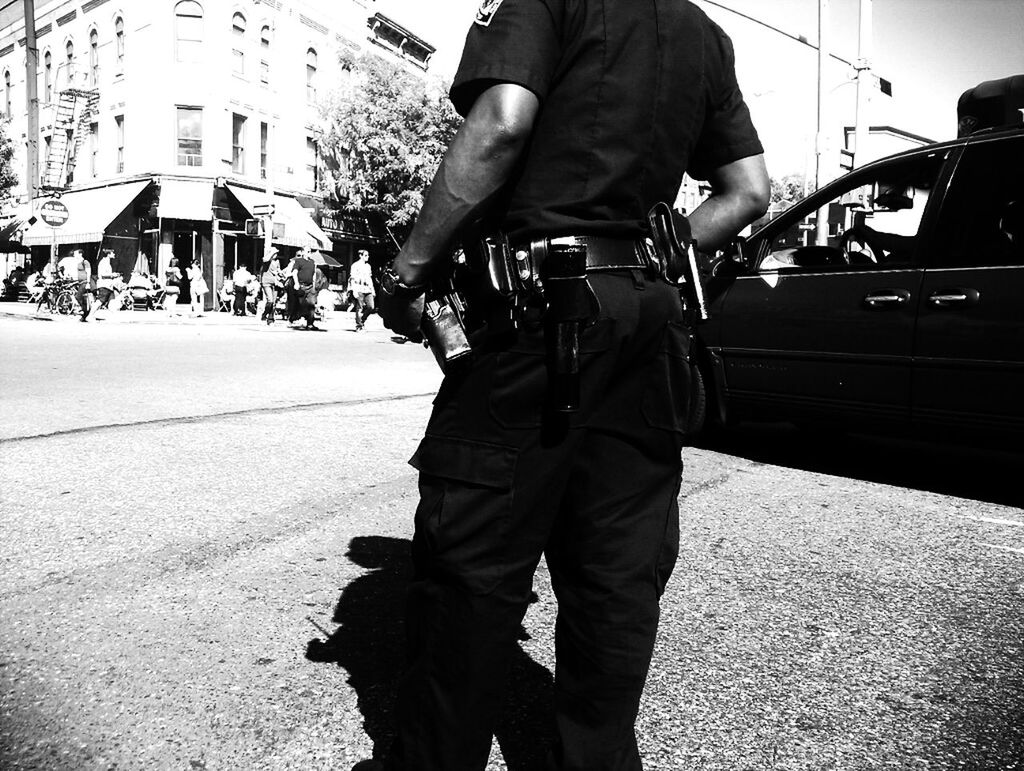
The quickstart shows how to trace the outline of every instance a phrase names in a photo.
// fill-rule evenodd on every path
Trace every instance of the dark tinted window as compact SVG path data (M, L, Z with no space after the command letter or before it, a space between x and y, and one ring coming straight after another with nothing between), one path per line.
M1024 265L1024 136L1010 139L991 141L968 146L954 173L949 195L943 206L937 246L940 265L950 267L968 267Z

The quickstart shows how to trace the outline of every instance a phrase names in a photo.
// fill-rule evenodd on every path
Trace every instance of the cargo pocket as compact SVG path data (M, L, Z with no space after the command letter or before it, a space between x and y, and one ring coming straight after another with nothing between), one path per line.
M657 357L650 365L649 377L642 405L642 412L649 426L682 434L687 429L690 405L690 372L689 353L691 332L688 327L680 322L670 321L666 325Z
M512 490L517 454L514 448L450 437L426 435L409 463L420 472L420 500L415 517L416 530L414 548L418 568L436 577L457 582L474 594L487 594L495 588L503 573L511 514Z
M516 343L498 353L490 387L490 411L496 422L504 428L537 428L543 424L547 395L548 378L545 339L541 324L520 329ZM609 348L614 329L614 319L603 318L584 330L580 342L580 370L582 379L588 376L588 364L593 357ZM588 391L585 382L583 392Z

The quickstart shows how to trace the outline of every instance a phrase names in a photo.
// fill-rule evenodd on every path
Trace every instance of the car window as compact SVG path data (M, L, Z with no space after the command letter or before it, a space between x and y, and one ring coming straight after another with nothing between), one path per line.
M944 161L944 154L937 154L890 163L865 173L854 173L831 189L832 193L827 202L809 201L798 205L786 218L793 218L790 226L773 238L759 267L761 271L819 269L838 270L903 267L912 264L922 217ZM817 244L816 208L819 204L827 209L827 235L823 244Z
M1024 265L1024 136L968 145L954 173L949 193L943 205L940 218L937 261L941 267L974 267Z

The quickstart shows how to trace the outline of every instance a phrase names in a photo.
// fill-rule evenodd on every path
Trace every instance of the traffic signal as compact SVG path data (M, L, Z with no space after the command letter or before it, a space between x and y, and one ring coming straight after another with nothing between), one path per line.
M261 219L247 219L245 222L245 234L248 236L260 236L263 234L262 221Z

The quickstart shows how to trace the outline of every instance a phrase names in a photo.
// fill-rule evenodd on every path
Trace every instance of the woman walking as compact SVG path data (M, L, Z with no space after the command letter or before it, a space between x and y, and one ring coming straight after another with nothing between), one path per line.
M283 287L283 275L277 255L276 249L271 248L263 261L263 270L260 277L260 281L265 301L265 307L261 318L269 325L273 324L275 320L277 295L279 290Z
M168 267L165 272L164 293L164 309L169 313L175 313L175 315L180 315L176 308L179 298L182 275L178 265L178 258L171 257Z
M204 308L204 296L209 290L208 286L203 276L202 266L200 262L195 262L187 268L186 274L189 280L189 285L191 297L191 316L202 316Z

